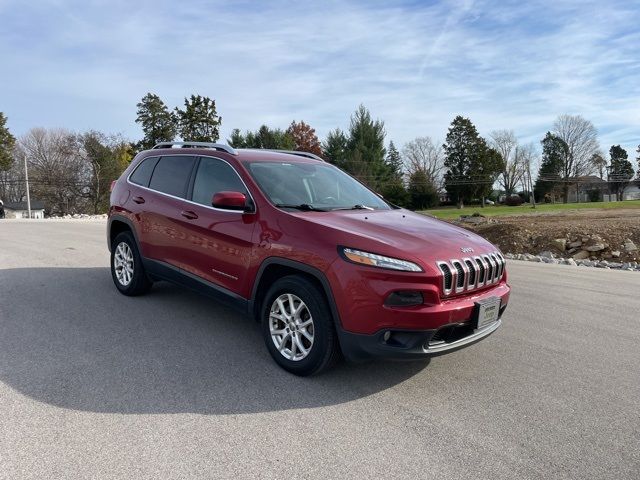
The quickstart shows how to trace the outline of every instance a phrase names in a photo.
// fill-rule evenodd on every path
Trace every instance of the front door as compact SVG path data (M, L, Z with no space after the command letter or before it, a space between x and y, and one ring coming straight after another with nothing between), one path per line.
M212 198L215 193L223 191L240 192L250 196L246 187L233 167L224 160L211 157L199 157L192 185L189 205L179 220L180 229L187 234L181 244L181 257L180 262L191 273L241 295L244 290L248 280L246 276L252 249L252 235L255 225L255 214L239 211L219 209L212 206Z

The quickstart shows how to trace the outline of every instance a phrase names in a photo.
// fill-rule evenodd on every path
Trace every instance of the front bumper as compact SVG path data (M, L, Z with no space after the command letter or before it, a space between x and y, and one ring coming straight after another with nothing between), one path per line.
M420 330L384 329L370 335L353 333L338 329L338 336L343 353L346 358L353 361L361 361L371 358L379 357L394 359L418 359L438 356L464 348L474 344L494 333L502 324L501 318L507 305L502 305L500 312L500 318L495 322L481 329L472 329L469 322L448 324L438 329Z

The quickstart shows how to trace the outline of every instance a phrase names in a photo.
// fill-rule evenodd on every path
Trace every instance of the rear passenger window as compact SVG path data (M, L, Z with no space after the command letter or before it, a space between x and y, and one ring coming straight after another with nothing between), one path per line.
M244 193L246 195L248 193L238 174L230 165L223 161L213 158L201 157L194 183L193 189L192 200L197 203L204 205L211 206L212 202L212 198L215 193L223 191L231 191Z
M188 183L195 159L195 157L187 156L169 156L165 157L161 157L154 170L150 181L149 188L171 195L178 197L185 197Z
M137 167L134 171L129 178L130 182L146 187L148 187L151 176L154 168L158 160L158 157L151 157L143 160Z

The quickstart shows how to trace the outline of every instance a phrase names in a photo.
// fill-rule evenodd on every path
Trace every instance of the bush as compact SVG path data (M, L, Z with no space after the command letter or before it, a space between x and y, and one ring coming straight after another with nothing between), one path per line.
M505 205L510 206L518 206L522 205L523 201L522 197L518 195L514 195L507 197L505 200Z
M590 189L587 193L589 202L597 202L601 201L601 194L600 190L596 189Z

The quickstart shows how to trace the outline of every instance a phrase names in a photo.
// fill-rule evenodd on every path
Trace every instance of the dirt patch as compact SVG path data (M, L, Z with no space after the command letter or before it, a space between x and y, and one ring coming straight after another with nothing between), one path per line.
M487 218L485 222L477 224L455 220L450 222L479 234L498 246L504 253L523 253L538 254L544 251L550 251L560 257L570 258L587 245L602 244L603 249L587 253L590 259L605 259L618 258L622 261L638 261L640 258L640 209L592 211L579 210L516 216L506 216ZM639 249L634 251L626 251L625 244L630 239ZM560 248L558 239L564 239L566 243L565 251ZM582 246L571 248L570 244L582 243Z

